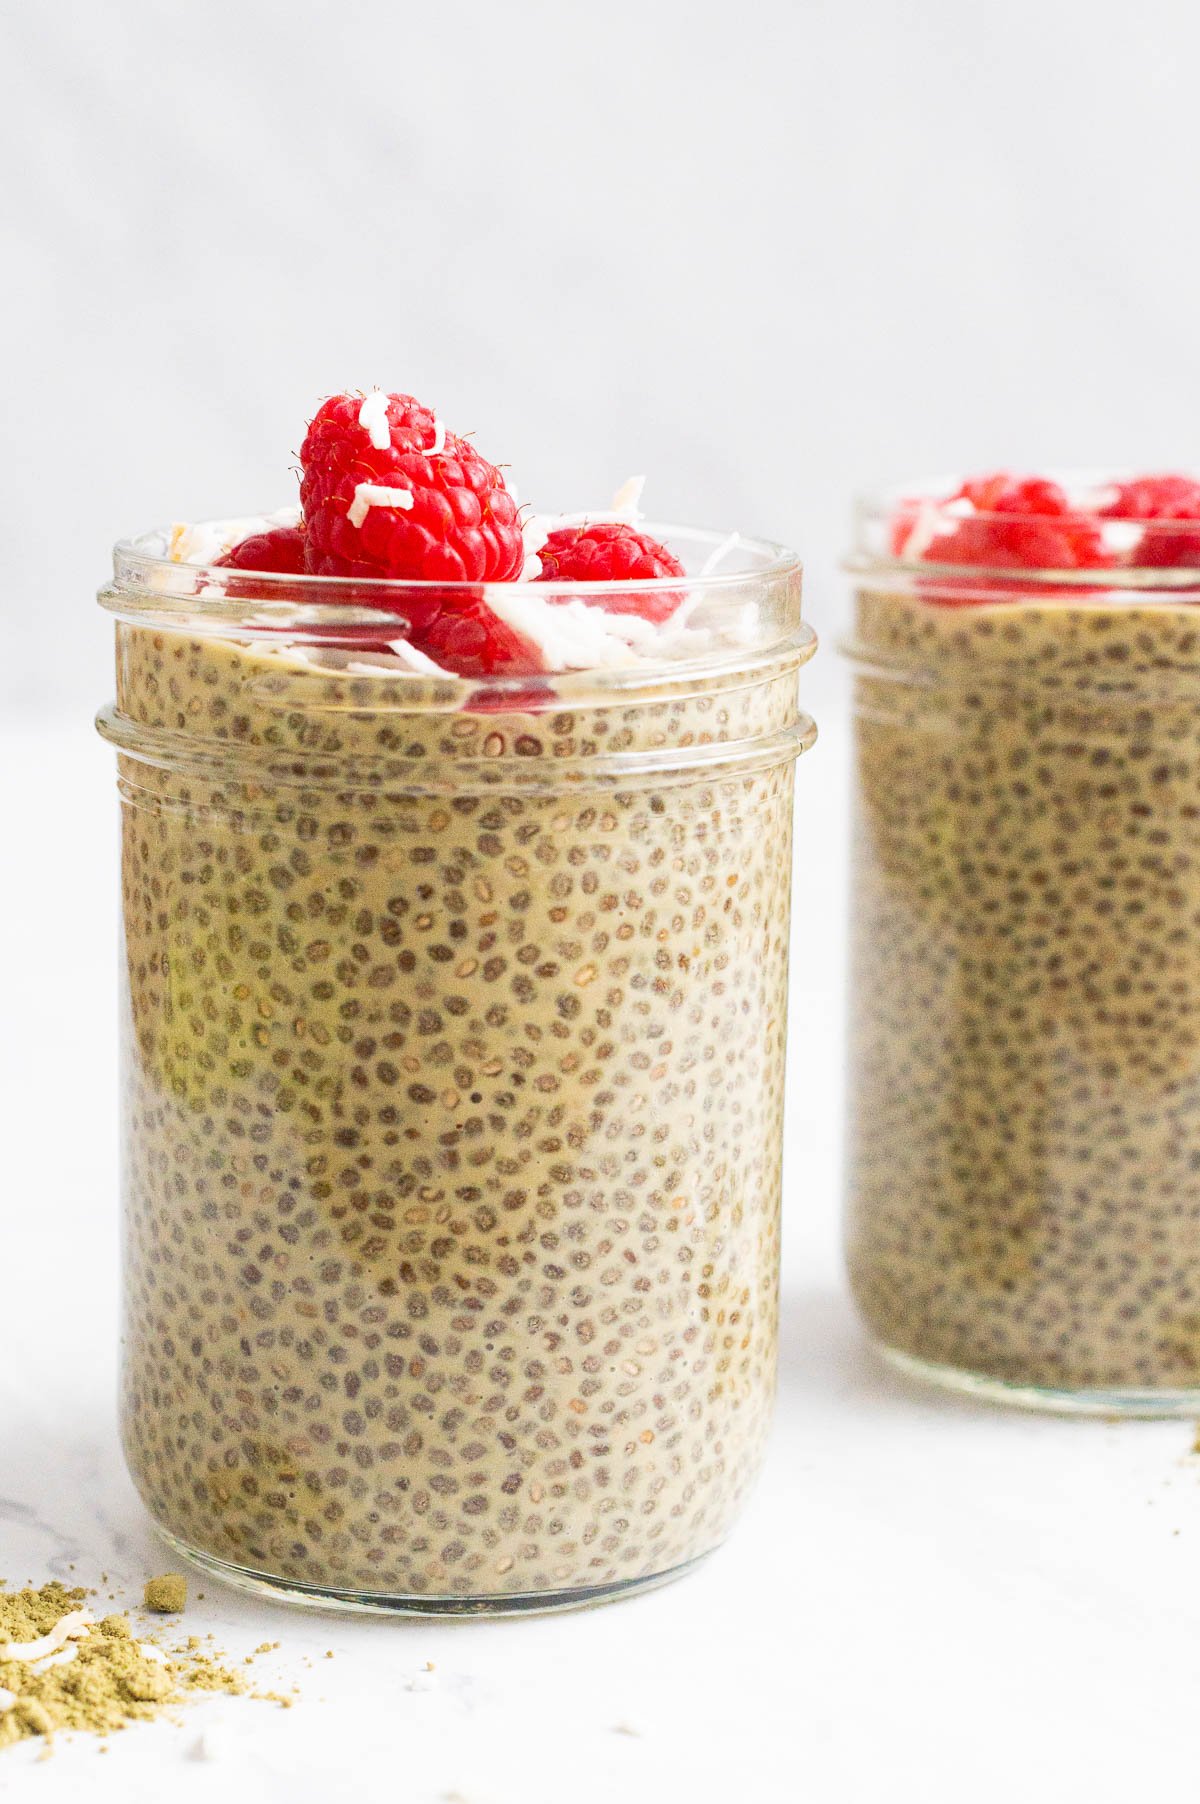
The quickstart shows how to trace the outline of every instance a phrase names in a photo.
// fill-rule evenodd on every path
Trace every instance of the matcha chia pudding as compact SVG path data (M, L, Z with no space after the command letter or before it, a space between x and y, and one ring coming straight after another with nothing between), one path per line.
M847 1254L854 1294L872 1335L891 1358L927 1376L1015 1401L1078 1409L1194 1413L1200 1401L1200 482L1169 476L1076 485L997 476L863 510L855 572L856 785Z
M234 1580L373 1608L502 1611L586 1602L664 1579L708 1553L724 1536L758 1469L769 1419L775 1360L793 762L814 731L797 707L797 672L815 644L799 615L799 565L775 546L640 526L635 486L592 516L521 517L501 473L409 397L374 394L325 402L304 440L302 513L156 533L120 548L103 602L117 617L117 696L100 723L120 755L125 940L125 1319L122 1428L132 1474L159 1527L181 1550Z

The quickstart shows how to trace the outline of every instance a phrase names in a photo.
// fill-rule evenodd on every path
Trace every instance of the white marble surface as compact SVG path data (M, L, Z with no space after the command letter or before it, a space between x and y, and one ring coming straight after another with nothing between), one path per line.
M1191 1798L1200 1788L1193 1723L1200 1672L1200 1463L1189 1454L1192 1425L1075 1423L1010 1415L917 1392L881 1371L862 1345L838 1278L836 1177L840 1106L842 743L832 718L822 747L802 764L784 1333L778 1420L768 1469L738 1534L703 1570L674 1588L590 1614L511 1623L403 1624L298 1614L242 1598L201 1579L187 1622L237 1655L268 1639L283 1645L255 1666L259 1679L300 1690L294 1708L219 1698L114 1738L107 1755L80 1737L39 1763L36 1743L0 1755L0 1796L31 1800L244 1798L292 1804L363 1797L413 1804L669 1804L798 1804L1030 1800L1035 1804ZM36 886L0 885L6 984L0 1075L6 1175L0 1254L0 1577L109 1579L124 1603L136 1603L146 1574L167 1564L121 1466L113 1417L116 1279L114 1006L115 812L108 756L83 721L25 718L0 731L6 870L37 873ZM425 1661L437 1668L430 1689L409 1689ZM201 1735L212 1758L191 1757Z

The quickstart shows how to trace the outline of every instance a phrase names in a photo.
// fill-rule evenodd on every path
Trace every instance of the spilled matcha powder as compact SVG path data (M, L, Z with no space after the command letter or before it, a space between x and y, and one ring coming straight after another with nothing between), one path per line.
M51 1582L37 1589L0 1590L0 1751L30 1736L52 1737L56 1731L77 1730L104 1736L136 1721L152 1719L193 1692L250 1693L244 1676L213 1659L194 1635L180 1648L168 1650L138 1638L126 1614L113 1613L96 1618L87 1606L88 1591Z
M146 1608L157 1613L180 1613L185 1608L187 1596L187 1581L184 1575L177 1573L168 1573L146 1581L144 1592L144 1601Z

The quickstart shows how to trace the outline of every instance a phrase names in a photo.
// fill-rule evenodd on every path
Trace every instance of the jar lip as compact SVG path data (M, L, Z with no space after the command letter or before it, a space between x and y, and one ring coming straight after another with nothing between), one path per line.
M206 616L218 614L225 590L236 586L239 604L256 595L264 600L285 601L297 591L327 609L362 606L363 595L399 597L408 592L478 595L493 587L511 590L514 584L350 577L246 571L210 563L175 560L167 553L172 529L158 527L116 542L113 550L114 580L117 586L143 586L158 593L188 596ZM545 597L582 598L625 592L650 595L675 591L685 579L689 589L720 595L750 583L772 582L799 576L803 566L798 554L782 544L731 530L721 531L646 520L638 528L673 548L687 567L687 551L706 558L723 551L742 560L742 567L686 570L686 576L591 582L537 582L538 592ZM213 594L197 594L198 582Z
M683 576L616 582L445 583L250 572L210 563L184 563L169 556L170 533L159 529L115 546L113 580L99 594L100 605L125 624L249 643L281 660L374 666L360 674L437 692L457 707L481 688L504 698L535 687L549 694L625 691L692 677L697 680L810 654L814 636L800 617L801 562L795 552L759 538L647 522L645 530L670 543L686 567ZM410 619L429 593L489 604L531 643L530 658L497 673L465 677L430 660L410 638ZM663 619L646 619L634 598L683 591L683 601ZM605 599L609 607L569 611L544 604ZM628 608L612 609L613 597L629 594Z
M1116 486L1146 474L1131 469L1070 467L1048 469L1043 475L1062 486L1073 506L1068 514L1027 517L1068 527L1085 526L1096 534L1107 561L1078 567L1013 565L996 562L948 563L922 555L924 546L943 533L950 535L967 518L986 526L1012 526L1014 515L973 507L957 498L964 478L959 474L926 477L862 493L854 501L851 549L842 567L854 575L889 572L908 580L918 573L930 583L933 600L938 586L981 580L993 586L991 595L979 594L978 601L1003 599L1003 590L1034 591L1027 598L1040 601L1047 598L1036 591L1056 590L1070 601L1075 591L1090 591L1107 604L1127 591L1131 600L1143 598L1147 590L1162 591L1168 599L1200 588L1200 520L1110 518L1100 511L1112 499ZM904 545L897 551L892 532L901 507L916 509L916 524ZM1175 564L1167 560L1185 538L1197 542L1195 561ZM919 533L921 550L912 556L907 548ZM1200 472L1174 471L1178 474L1200 481Z

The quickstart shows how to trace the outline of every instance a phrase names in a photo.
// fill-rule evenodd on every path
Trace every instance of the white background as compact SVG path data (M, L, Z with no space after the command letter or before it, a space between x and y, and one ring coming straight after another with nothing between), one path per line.
M846 794L845 696L832 652L851 493L862 484L955 465L1196 462L1200 9L1190 0L973 5L963 0L796 0L792 5L427 3L0 3L4 410L0 444L0 860L5 1032L0 1036L0 1578L110 1572L125 1601L160 1564L113 1445L115 824L109 763L88 722L110 687L105 623L90 603L114 536L163 520L267 507L292 497L291 461L320 393L372 383L413 390L515 471L524 497L546 507L586 506L645 469L654 513L793 540L809 562L809 612L827 645L804 679L823 739L800 766L784 1344L779 1421L767 1477L730 1548L685 1586L593 1616L431 1630L289 1617L209 1592L193 1619L235 1651L282 1638L267 1675L303 1686L295 1711L221 1702L122 1738L102 1760L83 1742L36 1766L32 1746L0 1757L0 1795L306 1799L385 1795L399 1804L630 1804L1020 1800L1050 1804L1196 1795L1195 1699L1200 1673L1200 1481L1189 1426L1045 1423L916 1394L880 1372L862 1346L842 1290L837 1247ZM186 1760L200 1721L219 1723L215 1762ZM442 1675L430 1694L404 1688L426 1658Z
M551 508L596 504L633 470L648 472L647 506L659 516L793 540L809 558L811 617L827 627L852 490L863 484L961 464L1195 460L1200 381L1197 80L1200 10L1192 0L749 0L488 1L305 0L0 0L0 164L8 191L0 311L6 364L0 477L5 641L0 699L89 707L103 692L104 623L87 608L115 537L170 518L244 512L293 498L291 463L321 393L371 383L413 391L515 472L524 498Z

